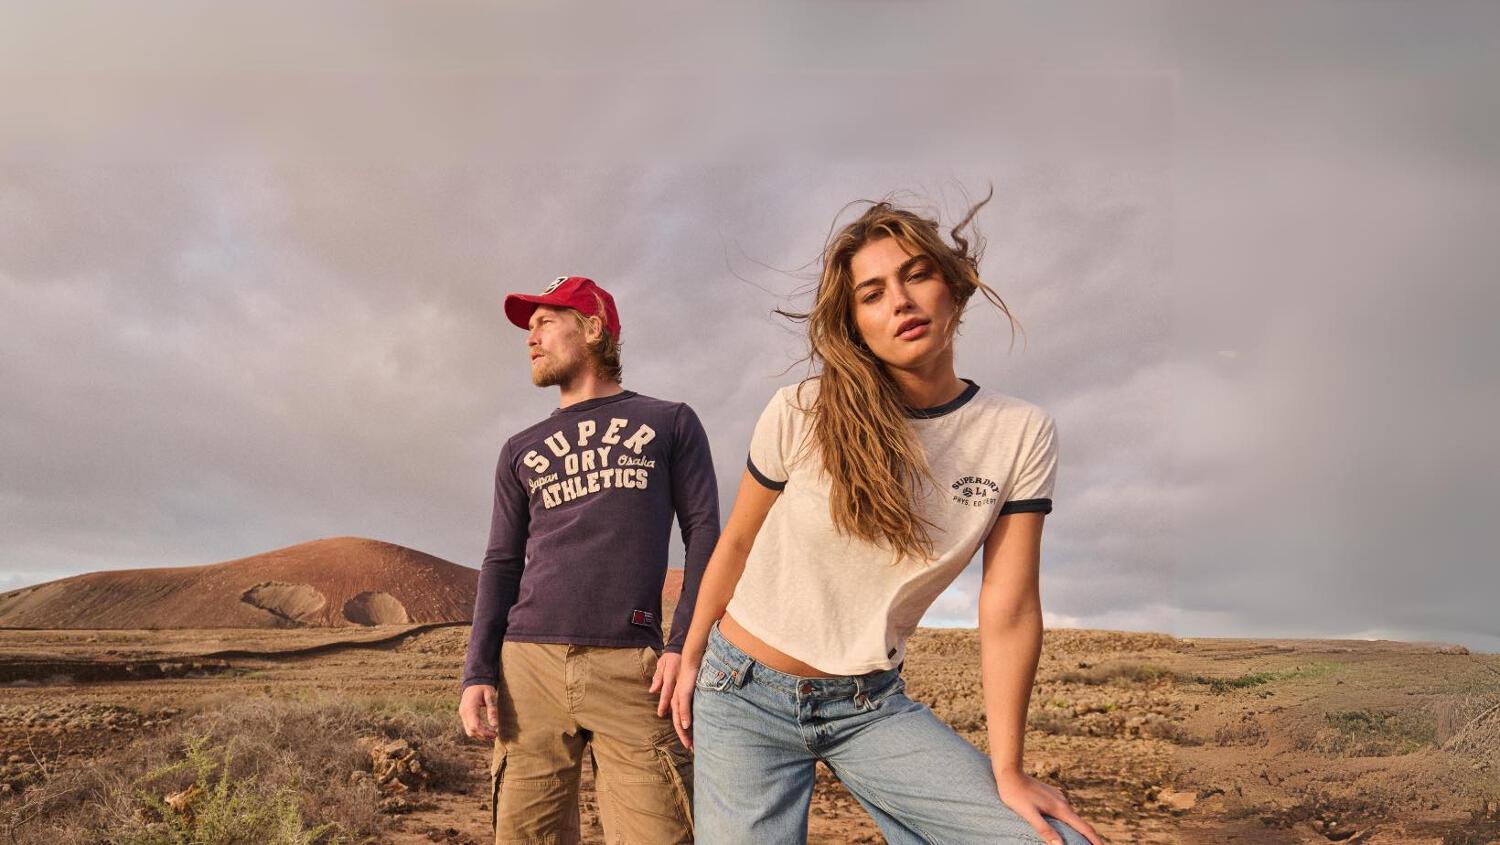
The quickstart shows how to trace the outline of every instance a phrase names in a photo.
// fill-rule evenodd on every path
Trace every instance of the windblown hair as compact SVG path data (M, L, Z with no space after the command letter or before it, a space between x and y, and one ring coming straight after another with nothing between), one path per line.
M620 354L621 343L603 324L603 317L599 316L602 329L599 340L586 343L592 356L595 371L600 377L617 383L621 382L623 372ZM587 333L589 317L575 309L568 309L577 321L581 331ZM602 315L605 311L602 297L595 292L594 296L597 303L597 313Z
M818 389L812 403L812 445L818 450L824 472L830 477L830 510L837 531L891 549L897 560L913 558L928 562L934 557L929 523L915 511L927 483L936 487L926 458L907 419L911 409L882 361L866 345L855 323L851 259L858 250L874 241L894 237L911 255L928 255L954 300L955 318L950 327L950 343L971 295L980 290L1016 327L1016 321L1000 297L979 279L978 270L984 240L973 231L974 245L962 234L994 191L973 206L950 231L951 245L942 238L938 222L886 201L873 202L861 216L831 235L823 251L821 272L812 309L804 313L776 309L781 315L806 324L809 344L807 359L816 373Z

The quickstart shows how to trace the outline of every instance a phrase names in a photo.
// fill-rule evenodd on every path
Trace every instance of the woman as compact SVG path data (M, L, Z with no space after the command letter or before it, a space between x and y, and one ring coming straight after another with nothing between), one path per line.
M678 734L695 753L695 825L698 841L708 844L805 842L816 760L825 761L869 812L890 843L1103 843L1058 790L1027 775L1021 766L1025 719L1042 638L1037 576L1042 518L1050 510L1056 458L1053 421L1042 409L955 376L953 341L967 301L979 289L1008 315L1003 302L978 279L978 253L961 234L984 200L952 230L953 245L945 243L935 222L882 201L830 238L812 311L788 316L807 322L811 357L821 374L777 392L757 422L736 502L702 579L671 705ZM981 666L991 754L988 758L902 690L905 641L932 602L960 573L982 542L984 571L979 603Z

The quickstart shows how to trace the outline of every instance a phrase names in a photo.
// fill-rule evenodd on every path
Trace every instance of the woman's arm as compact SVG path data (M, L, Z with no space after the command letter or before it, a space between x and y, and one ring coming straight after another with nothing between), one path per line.
M691 703L696 677L713 623L722 617L743 571L751 547L771 507L779 496L779 491L768 489L747 470L743 474L730 515L709 559L701 580L689 630L684 641L678 677L672 700L673 722L684 745L691 749Z
M1062 845L1062 837L1043 820L1043 814L1068 823L1096 845L1103 843L1091 826L1077 815L1061 791L1025 774L1022 764L1027 712L1041 649L1042 625L1038 576L1044 513L1025 512L1000 516L985 542L979 606L981 673L992 763L1001 800L1028 821L1045 842Z
M1042 629L1038 576L1043 513L1017 513L999 517L984 545L983 576L979 599L981 670L991 756L997 775L1002 771L1021 772L1027 709L1040 653Z

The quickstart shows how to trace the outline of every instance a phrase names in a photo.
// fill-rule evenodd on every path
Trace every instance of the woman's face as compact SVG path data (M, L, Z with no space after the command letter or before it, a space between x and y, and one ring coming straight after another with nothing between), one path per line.
M949 287L932 259L923 254L912 255L896 238L887 237L869 242L854 253L850 262L853 291L852 307L855 323L865 343L878 358L889 366L901 369L920 369L949 349L955 310Z

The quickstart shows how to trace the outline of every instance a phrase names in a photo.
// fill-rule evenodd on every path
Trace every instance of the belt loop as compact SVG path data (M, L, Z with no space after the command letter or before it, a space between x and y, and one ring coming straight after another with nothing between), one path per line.
M749 678L750 669L754 662L753 658L746 655L739 661L737 666L732 668L731 677L732 683L736 688L743 687Z

